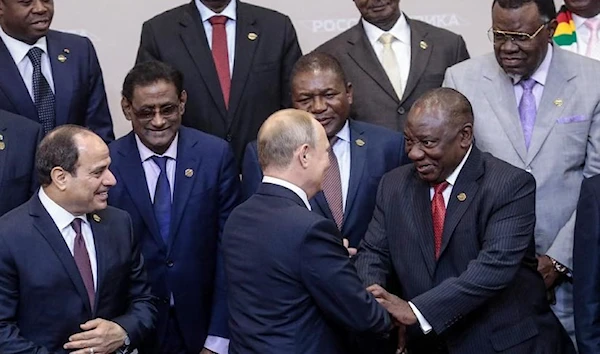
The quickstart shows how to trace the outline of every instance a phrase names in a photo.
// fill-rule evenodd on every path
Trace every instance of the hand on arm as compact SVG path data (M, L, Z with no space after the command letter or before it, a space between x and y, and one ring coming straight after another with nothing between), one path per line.
M67 350L72 350L72 354L89 354L92 348L95 354L107 354L112 353L124 345L127 334L123 328L116 323L99 318L95 318L79 326L83 331L73 335L69 338L69 342L64 344L63 348Z

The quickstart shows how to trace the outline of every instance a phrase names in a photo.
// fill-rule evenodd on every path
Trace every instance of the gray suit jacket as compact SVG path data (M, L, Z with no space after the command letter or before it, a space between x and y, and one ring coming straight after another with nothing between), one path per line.
M325 52L335 56L340 62L349 81L353 84L354 92L353 110L352 115L355 119L383 126L396 131L402 131L407 115L414 101L429 89L440 87L442 83L445 70L455 64L469 58L465 43L462 37L444 29L438 28L417 20L411 20L407 17L411 32L411 57L410 70L406 87L402 99L398 98L365 33L362 22L320 46L315 51Z
M473 106L475 117L475 133L476 143L479 148L533 174L537 182L536 201L536 226L535 230L536 250L538 254L546 254L572 269L573 234L576 208L582 179L600 173L600 62L571 53L554 46L553 56L539 108L529 151L526 149L512 82L497 63L493 54L475 58L450 68L446 73L444 86L455 88L466 96Z

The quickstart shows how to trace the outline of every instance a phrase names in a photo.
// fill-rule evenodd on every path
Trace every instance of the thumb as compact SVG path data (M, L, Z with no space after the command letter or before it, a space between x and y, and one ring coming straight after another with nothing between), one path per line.
M102 319L97 318L86 322L85 323L80 325L80 328L83 330L90 330L96 328L101 323Z

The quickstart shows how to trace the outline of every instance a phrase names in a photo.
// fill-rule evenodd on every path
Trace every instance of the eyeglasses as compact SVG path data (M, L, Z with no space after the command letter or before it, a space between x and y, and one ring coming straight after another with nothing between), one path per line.
M163 106L154 108L154 109L148 107L138 110L133 107L133 105L130 105L132 112L136 117L137 119L142 120L152 120L156 116L157 110L160 115L165 118L171 118L177 114L179 110L179 106L177 105L170 104Z
M525 44L534 39L549 22L546 22L541 25L533 34L531 34L520 32L503 31L499 30L494 30L491 28L487 31L489 40L494 44L500 45L506 42L506 41L510 41L517 44Z

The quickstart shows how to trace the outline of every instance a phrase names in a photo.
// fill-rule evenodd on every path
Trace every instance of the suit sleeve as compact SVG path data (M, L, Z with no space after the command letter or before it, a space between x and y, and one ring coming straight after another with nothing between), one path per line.
M226 146L222 162L220 174L219 197L219 225L218 246L216 258L215 277L213 293L212 311L208 333L209 335L224 338L229 338L229 332L228 325L229 315L227 301L226 283L222 245L222 236L225 223L233 209L238 205L240 198L240 194L239 177L234 157L229 146Z
M584 180L582 187L577 209L577 216L575 226L573 273L574 298L578 300L574 304L576 337L580 354L590 354L600 352L600 327L597 323L600 316L600 196L596 193L589 180Z
M444 80L442 84L442 87L451 88L456 90L459 91L459 90L456 85L454 78L452 67L451 67L446 70Z
M242 166L242 196L243 200L247 199L256 192L261 183L263 175L259 162L257 149L255 143L252 142L247 145L243 159Z
M4 237L0 237L0 353L5 354L21 353L44 354L50 354L48 350L29 341L20 335L20 332L16 322L17 312L19 305L19 277L15 262L11 253L3 238Z
M285 37L281 70L281 100L281 108L291 108L291 103L290 78L292 69L296 62L302 55L295 29L290 19L286 16L285 23Z
M137 55L136 60L136 64L149 61L156 60L161 60L160 56L158 52L151 24L147 22L143 24L141 33L140 44Z
M497 191L496 197L498 201L494 203L494 210L488 220L484 221L486 226L482 240L482 247L477 258L471 261L464 272L460 276L447 279L437 286L410 300L428 321L438 335L443 333L455 322L474 311L488 300L503 290L514 278L522 263L525 253L532 241L535 219L535 181L530 174L521 173L505 184L505 188Z
M470 59L470 56L467 49L466 44L462 36L458 36L458 40L457 47L455 64L459 63L466 60Z
M32 147L33 155L31 158L31 173L30 192L30 196L33 196L37 191L40 185L38 179L36 172L35 163L35 152L37 151L37 147L43 138L43 130L41 126L38 126L34 138L35 139L33 143L35 144L33 148Z
M330 318L345 328L355 332L364 332L383 333L391 329L391 320L386 310L380 306L371 294L366 291L357 275L354 267L350 262L347 251L341 243L341 237L334 223L329 220L322 219L309 227L301 248L300 272L303 283L320 309Z
M129 230L129 236L131 248L131 267L129 277L129 294L128 298L129 304L127 312L123 315L111 320L120 325L127 332L133 348L139 347L148 337L155 328L157 316L157 310L154 303L155 299L151 294L150 284L145 270L143 257L141 254L139 243L133 232L131 219L126 213L123 221Z
M114 135L112 119L109 110L102 72L97 56L96 52L90 40L86 38L88 49L89 67L88 90L88 100L85 121L85 125L103 139L107 144L114 140Z

